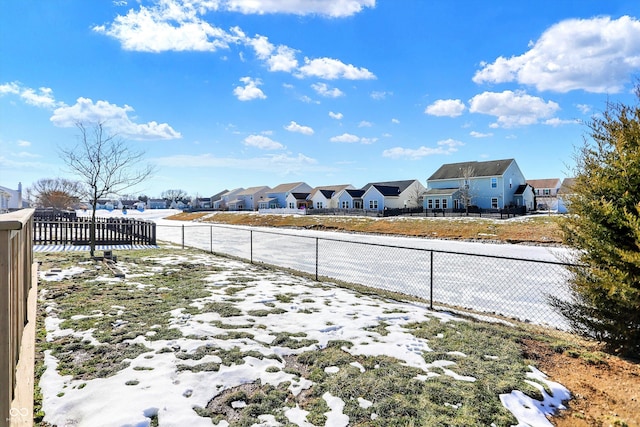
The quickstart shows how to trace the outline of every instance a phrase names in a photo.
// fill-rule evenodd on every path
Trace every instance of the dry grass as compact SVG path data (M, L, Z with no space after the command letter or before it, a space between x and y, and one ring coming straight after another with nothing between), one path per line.
M311 216L277 215L250 213L199 212L201 213L182 213L169 218L175 220L196 221L224 224L315 229L338 231L412 236L462 240L501 241L513 243L558 244L562 242L562 233L559 225L563 217L542 215L506 220L501 220L471 217L451 218L400 217L382 218L344 216Z

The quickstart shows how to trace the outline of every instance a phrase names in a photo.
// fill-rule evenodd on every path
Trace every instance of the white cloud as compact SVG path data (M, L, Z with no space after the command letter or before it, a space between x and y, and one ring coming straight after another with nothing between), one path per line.
M552 101L545 102L542 98L532 96L520 91L515 92L509 91L505 91L500 93L491 92L487 92L474 96L469 102L471 112L490 115L497 117L497 123L492 124L491 127L502 127L507 128L535 124L541 120L551 118L560 108L558 104Z
M311 15L309 14L321 15L335 18L346 17L359 13L366 8L371 8L375 7L375 0L317 0L313 1L305 0L228 0L221 2L227 10L234 11L246 14L257 14L282 13L300 15Z
M330 138L330 141L333 142L354 143L360 142L360 137L357 136L352 134L344 133L344 134Z
M37 90L24 86L18 82L13 82L0 85L0 96L7 95L18 95L22 101L29 105L41 108L47 108L51 109L57 107L66 105L62 102L56 101L53 95L53 90L50 88L42 87Z
M462 142L450 139L437 142L437 147L428 147L422 146L416 149L409 148L397 147L385 150L382 153L383 157L398 159L418 160L424 157L435 155L447 155L459 151L457 147L465 145Z
M17 144L21 147L28 147L32 145L30 141L22 140L18 140Z
M550 118L552 119L545 120L543 123L550 126L556 127L564 125L578 124L582 123L578 120L574 119L568 119Z
M331 88L325 83L315 83L310 86L320 95L324 97L336 98L344 95L344 93L337 88Z
M74 105L56 108L50 120L57 127L73 127L79 122L86 123L101 123L122 137L138 140L168 140L182 138L181 134L165 123L160 124L154 121L141 124L134 123L128 115L135 110L127 105L121 107L102 100L98 101L94 104L91 99L79 97Z
M493 133L483 133L475 131L471 131L469 135L475 138L484 138L493 136Z
M358 124L358 127L372 127L373 125L372 123L364 120Z
M239 79L246 86L237 86L233 92L236 97L241 101L248 101L256 99L266 99L266 95L264 93L258 86L262 84L261 79L253 79L249 77L243 77Z
M298 69L297 77L315 77L330 80L338 79L359 80L376 79L375 75L365 68L359 68L349 64L345 64L339 60L325 57L314 59L305 58L305 64Z
M338 112L339 113L335 113L331 111L328 113L330 117L337 120L341 120L343 118L343 114Z
M270 71L294 73L298 77L314 77L326 79L346 79L355 80L376 78L369 70L351 65L332 58L305 59L305 65L300 67L296 55L298 51L290 47L282 45L276 46L271 43L266 36L258 35L252 38L247 36L242 29L236 26L226 31L207 22L204 16L213 11L223 10L247 13L292 13L301 14L314 13L329 16L346 16L360 11L364 7L375 7L375 0L245 0L159 0L154 6L140 5L138 10L130 9L125 16L119 15L110 23L93 27L93 31L117 39L125 50L149 52L180 51L199 51L212 52L222 49L228 49L235 45L249 46L254 50L256 57L264 63ZM243 53L239 51L240 59L244 61Z
M457 117L461 115L466 108L464 104L461 100L457 99L448 99L446 100L438 100L436 101L425 109L424 113L429 115L438 116Z
M477 71L473 78L475 83L492 83L515 82L534 86L539 90L549 90L563 93L573 90L583 90L596 93L613 93L622 91L630 76L640 71L640 21L633 17L623 16L618 19L607 17L600 17L589 19L573 19L562 21L548 28L526 53L508 58L500 56L491 64L482 63L482 69Z
M391 121L394 124L399 124L400 122L400 120L396 118L392 118Z
M582 114L586 114L585 115L590 113L592 109L592 106L587 104L577 104L576 107Z
M235 28L234 31L239 36L238 40L243 42L253 48L257 58L266 62L269 71L275 72L277 71L290 72L298 67L298 62L295 56L297 51L289 47L283 45L275 46L269 42L267 36L257 35L253 38L247 38L239 28Z
M348 133L344 133L344 134L332 137L330 140L332 142L349 143L371 144L377 141L377 138L371 138L361 137Z
M97 32L117 39L122 45L125 50L153 52L172 51L215 51L222 48L228 48L229 44L237 41L237 37L202 20L199 15L218 9L218 1L202 1L180 2L176 0L161 0L154 6L148 7L141 5L139 10L130 9L126 16L118 15L112 24L95 26L92 29Z
M262 135L249 135L244 139L243 143L244 145L254 147L265 150L280 150L285 148L282 144L273 140L266 136Z
M268 58L267 63L269 66L269 70L274 72L277 71L290 72L298 67L298 62L295 56L297 51L293 49L286 46L278 46L276 53Z
M370 97L375 100L382 100L387 98L385 97L392 95L392 92L380 91L373 91L372 93L371 91Z
M16 82L13 82L9 83L5 83L1 85L0 86L0 97L1 95L12 94L19 94L21 90L20 88L20 84Z
M294 121L291 121L290 124L284 127L287 131L300 133L306 135L313 135L314 131L311 127L305 126L300 125Z

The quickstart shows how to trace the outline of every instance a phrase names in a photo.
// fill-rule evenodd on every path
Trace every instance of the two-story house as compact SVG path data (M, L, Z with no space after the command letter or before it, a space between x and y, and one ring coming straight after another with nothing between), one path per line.
M510 206L525 206L529 209L533 209L533 191L525 191L527 187L525 177L514 159L497 160L478 162L478 161L444 164L428 178L424 204L425 209L461 209L467 206L475 206L485 209L500 209Z
M561 180L558 178L551 178L549 179L539 179L527 180L527 184L533 187L536 200L536 209L547 210L558 210L558 192L561 186Z
M220 197L214 200L213 204L213 208L219 210L225 210L229 209L229 202L235 200L236 200L237 196L240 192L244 191L244 188L237 188L232 190L226 191L220 195Z

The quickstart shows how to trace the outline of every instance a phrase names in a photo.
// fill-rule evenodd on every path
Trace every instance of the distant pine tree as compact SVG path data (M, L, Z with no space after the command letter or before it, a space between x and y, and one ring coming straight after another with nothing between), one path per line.
M576 177L569 203L569 215L563 226L565 243L577 250L579 267L572 267L571 288L572 300L567 302L552 296L551 302L568 321L575 331L583 336L596 339L606 344L609 350L628 356L640 354L640 105L630 106L619 103L607 103L605 113L588 123L590 139L586 139L576 155ZM640 103L640 82L636 87L636 99Z

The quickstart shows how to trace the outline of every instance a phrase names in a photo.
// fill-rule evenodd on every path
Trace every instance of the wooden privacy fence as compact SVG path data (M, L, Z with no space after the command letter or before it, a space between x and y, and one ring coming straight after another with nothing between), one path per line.
M154 222L123 218L96 218L96 245L156 245L156 226ZM84 217L76 217L74 218L62 219L35 218L33 224L33 243L40 245L88 245L90 241L90 235L91 219Z
M33 259L32 235L33 209L25 209L0 215L0 427L33 425L34 356L37 284L37 269Z

